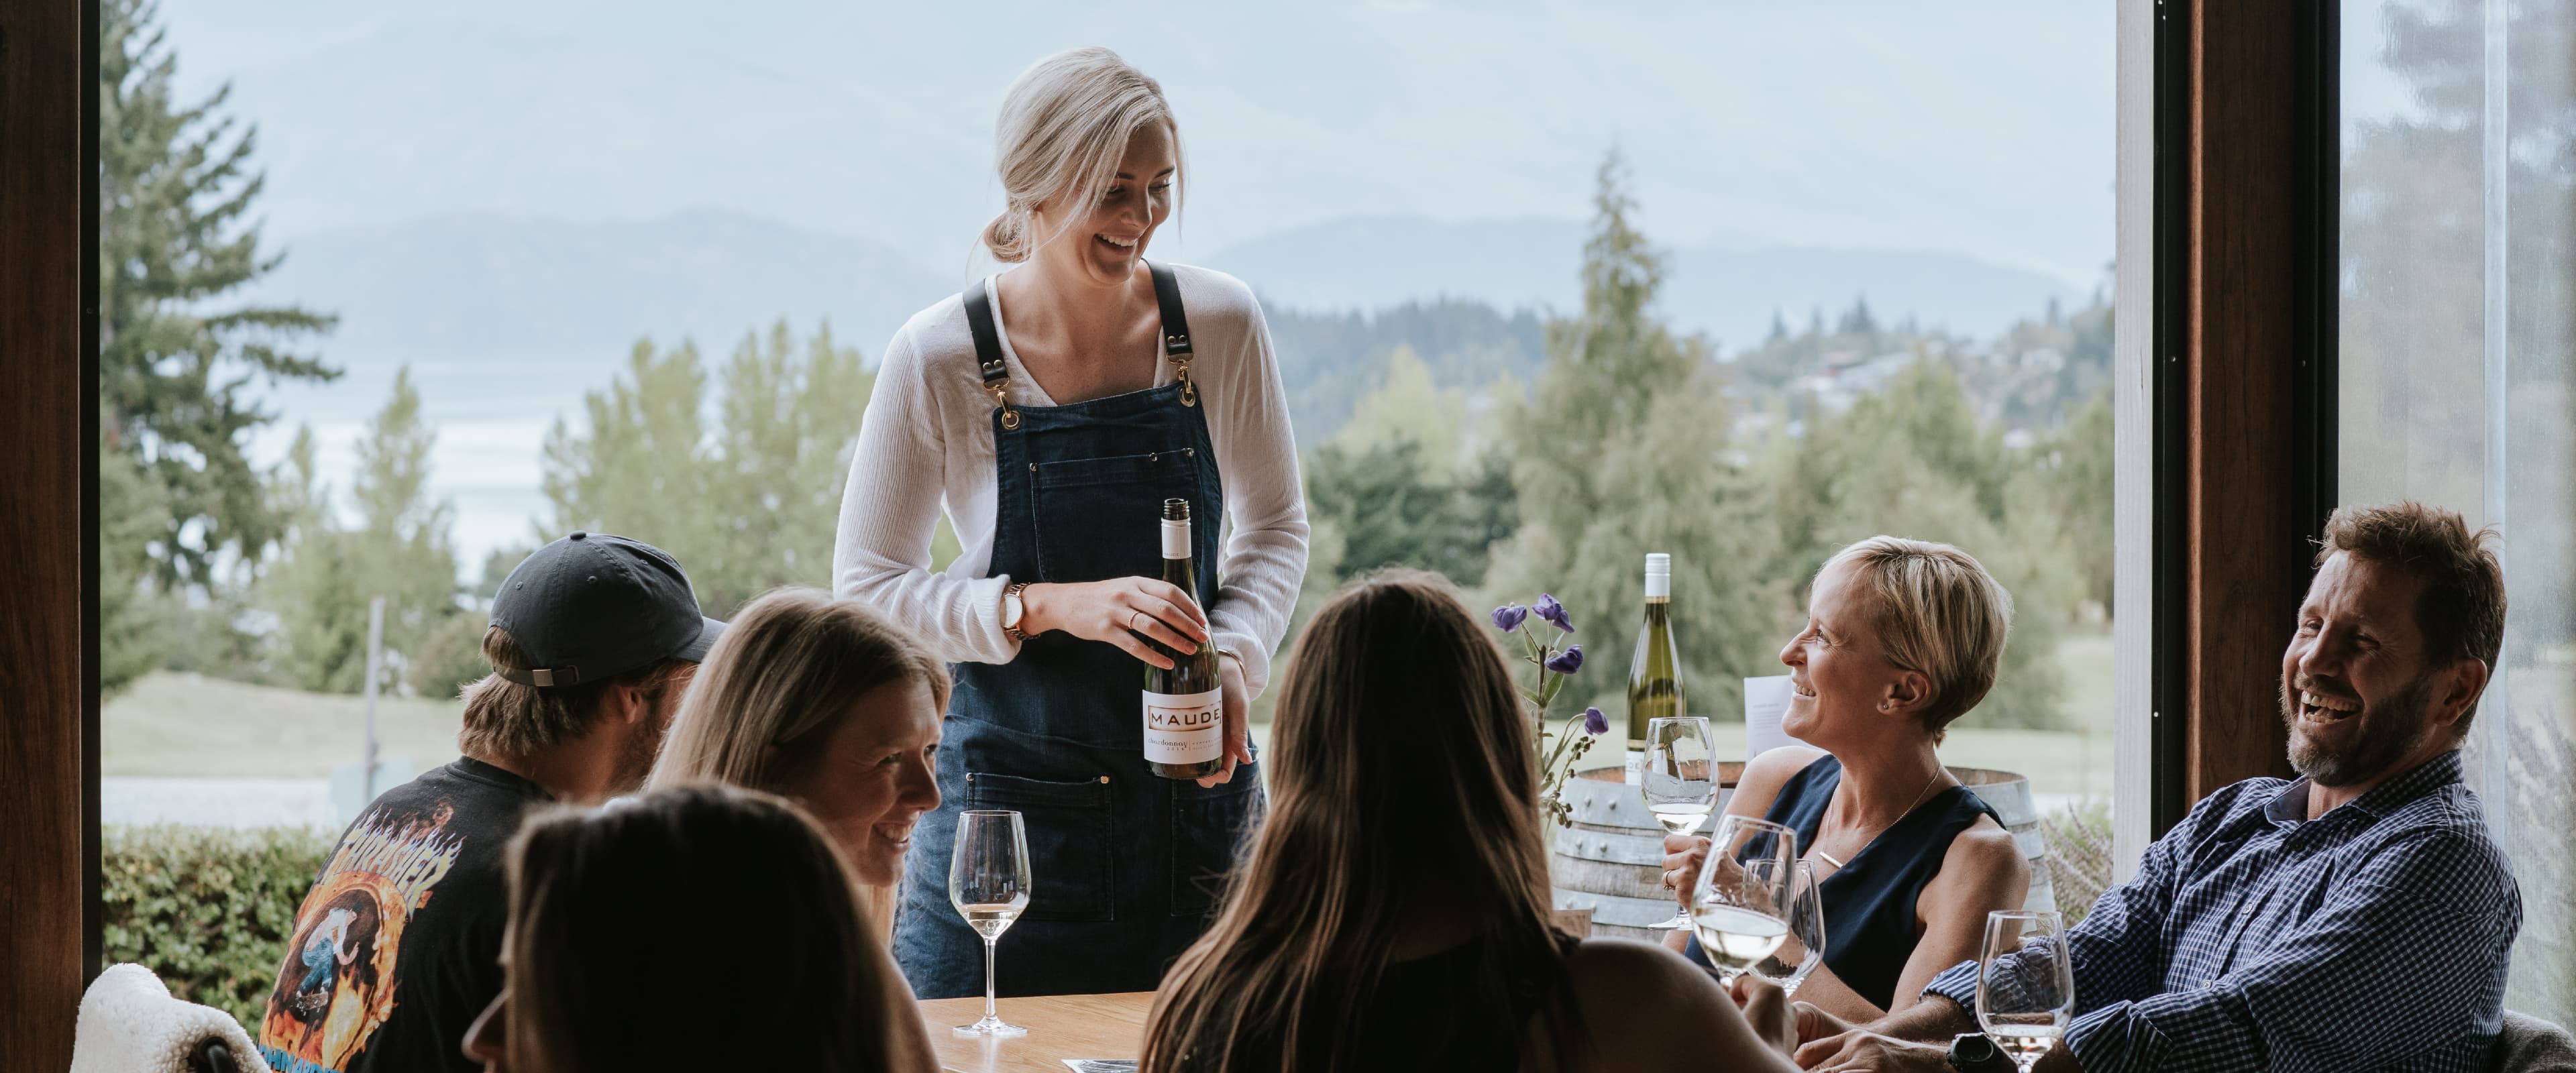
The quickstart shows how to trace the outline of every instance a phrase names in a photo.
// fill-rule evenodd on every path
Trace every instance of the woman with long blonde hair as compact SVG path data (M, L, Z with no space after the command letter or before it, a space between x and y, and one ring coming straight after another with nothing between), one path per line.
M762 596L743 608L710 653L680 707L647 784L655 787L719 781L791 799L817 819L859 879L862 909L880 938L890 933L894 896L915 825L941 801L931 770L951 683L944 667L909 633L861 605L811 589L787 588Z
M829 1073L931 1073L938 1068L913 1002L878 938L861 924L848 868L807 817L779 798L730 786L664 788L591 809L560 808L531 817L506 850L508 912L502 959L505 987L462 1039L465 1055L490 1070L517 1073L658 1073L733 1068Z
M1005 94L995 131L1001 211L984 230L984 248L1009 267L918 313L887 343L848 476L833 560L835 595L868 602L921 636L958 679L936 777L946 802L922 823L894 939L898 961L926 999L982 993L984 941L950 907L944 884L960 811L1019 810L1038 874L1028 907L996 951L1002 995L1147 991L1207 924L1243 836L1258 822L1263 794L1248 739L1248 703L1262 691L1303 580L1308 535L1294 441L1270 339L1251 289L1227 274L1144 257L1180 204L1185 179L1178 121L1159 84L1110 50L1086 47L1043 58ZM944 512L962 551L934 571L933 537ZM1146 699L1148 667L1186 679Z
M1712 980L1669 951L1629 940L1575 940L1555 930L1531 733L1500 653L1470 613L1432 576L1397 572L1358 582L1323 607L1304 631L1272 725L1272 810L1212 929L1175 964L1150 1012L1143 1068L1148 1073L1265 1073L1307 1070L1641 1070L1727 1068L1786 1070L1795 1033L1779 990L1757 980L1746 986L1749 1016Z

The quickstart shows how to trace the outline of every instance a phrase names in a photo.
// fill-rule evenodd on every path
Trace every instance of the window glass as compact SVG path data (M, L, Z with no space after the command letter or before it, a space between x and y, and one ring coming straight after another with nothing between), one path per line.
M2576 136L2576 1L2433 0L2351 3L2343 6L2339 498L2348 503L2414 498L2447 507L2502 531L2510 610L2501 667L2484 697L2467 749L2469 780L2513 861L2526 906L2507 1005L2564 1022L2576 1013L2576 949L2570 938L2571 786L2576 780L2576 462Z

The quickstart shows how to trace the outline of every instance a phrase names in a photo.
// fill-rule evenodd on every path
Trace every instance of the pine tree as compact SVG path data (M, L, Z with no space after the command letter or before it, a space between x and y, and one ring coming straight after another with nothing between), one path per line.
M1616 708L1636 623L1644 553L1673 554L1676 627L1696 709L1723 719L1740 710L1740 676L1762 674L1786 623L1784 593L1758 572L1769 555L1770 529L1728 443L1729 406L1705 340L1678 338L1651 312L1664 263L1631 221L1637 205L1627 192L1624 164L1614 151L1598 171L1593 232L1585 248L1583 312L1549 326L1549 359L1531 404L1506 415L1521 525L1496 551L1486 589L1491 600L1524 602L1546 590L1570 607L1591 662L1572 684L1577 694Z
M150 0L107 0L101 11L100 138L101 391L104 447L129 459L158 490L134 503L151 512L151 573L162 586L208 584L213 567L228 550L248 565L281 533L281 522L264 509L261 478L243 452L250 434L274 418L244 391L255 382L331 379L338 371L292 348L298 340L329 329L334 319L297 307L242 302L232 296L276 267L281 255L262 253L253 209L264 180L251 166L256 133L222 114L228 87L193 105L176 104L170 84L175 65ZM133 554L128 547L104 549L103 561Z

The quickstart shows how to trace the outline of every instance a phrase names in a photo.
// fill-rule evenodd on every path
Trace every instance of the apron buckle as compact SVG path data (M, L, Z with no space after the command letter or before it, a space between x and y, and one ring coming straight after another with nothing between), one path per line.
M1020 423L1019 413L1009 404L1005 394L1008 379L988 379L983 386L995 402L1000 414L1001 427L1006 430L1016 430Z

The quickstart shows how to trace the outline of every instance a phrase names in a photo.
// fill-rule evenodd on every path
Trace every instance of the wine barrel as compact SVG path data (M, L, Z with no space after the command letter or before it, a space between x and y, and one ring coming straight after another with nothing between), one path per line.
M1664 830L1650 818L1638 788L1624 783L1619 767L1580 772L1566 781L1563 796L1571 809L1571 826L1555 827L1552 864L1555 906L1560 909L1592 909L1595 935L1660 940L1663 933L1648 926L1672 917L1678 903L1673 893L1661 885ZM2052 911L2057 908L2050 878L2047 843L2027 778L2010 772L1954 767L1948 770L1996 810L2031 863L2031 882L2025 908ZM1743 769L1742 763L1720 763L1719 813L1723 812ZM1716 821L1715 816L1697 832L1705 836Z

